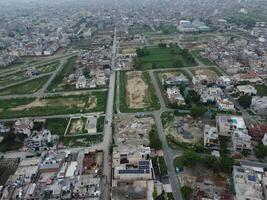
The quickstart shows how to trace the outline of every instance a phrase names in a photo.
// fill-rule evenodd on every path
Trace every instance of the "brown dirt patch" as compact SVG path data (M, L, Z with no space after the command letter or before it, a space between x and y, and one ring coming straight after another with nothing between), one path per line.
M126 95L127 103L130 108L142 108L146 106L147 106L146 99L146 95L148 92L148 86L146 82L142 79L142 72L138 71L133 71L135 72L129 72L127 73L126 90Z

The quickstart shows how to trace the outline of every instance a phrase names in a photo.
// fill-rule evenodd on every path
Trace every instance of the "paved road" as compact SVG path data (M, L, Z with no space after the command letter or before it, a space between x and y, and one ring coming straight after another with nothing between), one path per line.
M113 46L112 55L112 66L111 64L112 71L110 76L107 103L105 121L104 131L103 148L104 153L103 164L103 175L106 181L104 181L103 190L101 199L108 200L111 198L111 167L110 158L111 160L110 153L110 145L112 141L112 129L113 109L115 91L115 87L116 75L115 69L116 55L116 29L115 27L114 34Z

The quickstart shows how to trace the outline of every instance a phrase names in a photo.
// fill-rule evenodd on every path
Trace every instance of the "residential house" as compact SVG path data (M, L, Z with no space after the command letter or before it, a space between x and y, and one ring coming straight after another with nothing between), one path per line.
M180 94L180 90L176 87L171 87L173 88L167 88L167 95L171 103L176 104L179 106L180 105L185 105L185 100L181 93Z
M0 133L5 133L10 132L10 127L7 125L1 124L0 122Z
M220 110L229 111L235 111L235 106L233 102L226 98L217 98L216 100L216 104L217 106Z
M220 147L219 139L219 135L218 135L216 127L211 126L209 125L205 125L204 128L204 147L212 149L219 149Z
M87 117L87 120L85 126L85 130L89 133L96 133L97 131L97 117Z
M257 96L253 97L251 102L251 106L250 106L253 111L254 111L259 115L267 115L267 96L259 97L260 96Z
M240 95L255 95L257 94L257 90L251 85L240 85L236 87L237 90Z
M20 119L15 122L13 126L14 132L15 134L20 133L27 135L29 137L31 135L31 131L33 127L33 121L27 118L22 118L24 119Z
M162 84L168 86L172 86L187 85L189 84L189 80L188 79L184 74L181 74L178 76L169 77L165 78L163 76L162 80Z
M263 194L264 188L263 190L262 180L263 176L267 176L265 175L264 174L264 169L259 167L243 166L234 166L232 174L235 194L234 200L249 200L247 199L253 200L261 200L266 199Z

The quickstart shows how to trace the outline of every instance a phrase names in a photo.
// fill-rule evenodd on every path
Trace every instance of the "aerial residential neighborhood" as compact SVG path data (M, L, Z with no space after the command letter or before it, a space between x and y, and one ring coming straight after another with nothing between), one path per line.
M93 200L267 200L267 2L262 0L100 0L0 0L0 200L70 200L74 199Z

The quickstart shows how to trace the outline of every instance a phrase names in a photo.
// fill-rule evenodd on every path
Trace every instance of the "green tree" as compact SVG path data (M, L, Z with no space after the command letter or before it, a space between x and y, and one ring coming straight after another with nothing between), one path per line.
M258 159L262 159L266 157L267 155L267 147L262 144L260 144L256 146L255 150L255 154Z
M182 186L180 190L184 199L187 200L189 200L191 195L193 191L194 190L190 187L185 185L183 186Z
M182 164L185 166L192 167L194 167L198 161L199 162L201 159L201 157L195 152L191 150L186 150L188 151L185 151L181 157Z
M191 116L195 118L197 118L203 116L207 111L207 109L205 107L201 106L193 106L195 107L191 108L190 113Z
M211 155L206 156L203 160L203 162L205 166L206 167L210 169L213 169L214 172L218 172L220 169L220 163L216 157Z
M244 96L240 96L238 100L239 104L244 108L249 108L251 104L252 97L247 95L242 95Z
M233 163L234 165L234 159L231 158L227 156L221 156L220 159L221 170L226 173L232 173Z
M175 66L178 67L184 67L183 61L181 59L177 59L175 62Z

